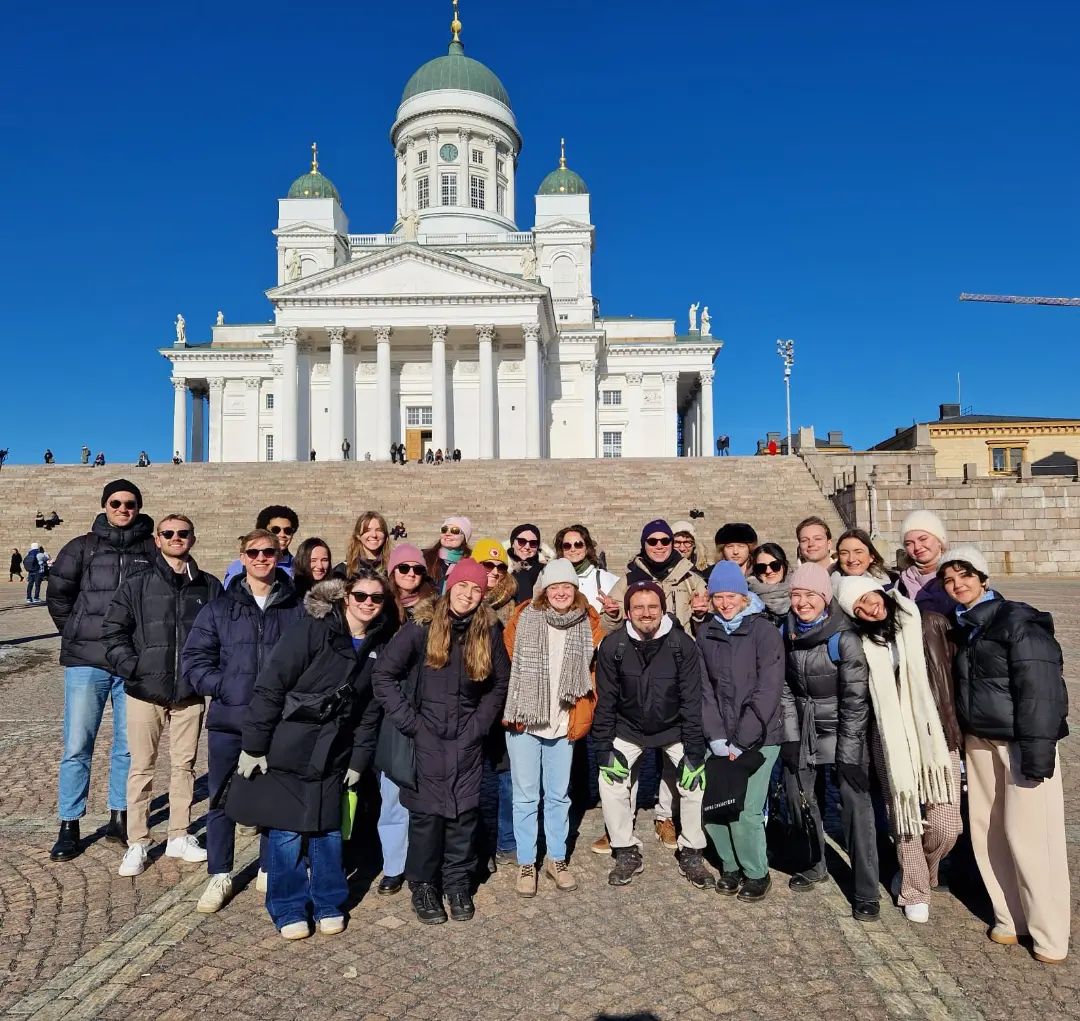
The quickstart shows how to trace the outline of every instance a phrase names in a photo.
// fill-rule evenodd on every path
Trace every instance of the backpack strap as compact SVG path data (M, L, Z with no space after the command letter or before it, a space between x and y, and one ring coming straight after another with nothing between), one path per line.
M830 661L835 664L839 664L843 661L840 651L840 632L837 631L830 635L827 641L827 648Z

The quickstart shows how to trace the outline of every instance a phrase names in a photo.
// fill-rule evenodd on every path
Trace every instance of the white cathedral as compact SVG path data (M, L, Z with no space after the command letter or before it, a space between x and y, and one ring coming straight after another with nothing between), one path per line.
M695 456L713 455L713 359L723 344L711 336L707 310L699 329L693 307L689 333L678 335L674 320L602 316L591 286L595 234L586 183L562 158L537 188L533 230L518 230L516 168L523 141L505 87L489 68L464 54L456 1L449 52L426 63L407 81L392 129L397 217L392 233L351 234L338 189L320 170L314 145L311 167L278 203L277 285L267 292L275 316L270 324L226 324L220 312L209 342L189 343L184 318L178 315L175 344L160 351L171 363L174 392L173 447L184 458L213 461L332 460L345 457L387 460L398 443L413 461L431 449L460 450L464 459Z

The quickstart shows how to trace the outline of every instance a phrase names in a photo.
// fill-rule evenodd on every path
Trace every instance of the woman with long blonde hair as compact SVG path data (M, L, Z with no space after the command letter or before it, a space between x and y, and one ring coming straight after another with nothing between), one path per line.
M335 572L343 576L354 573L361 567L372 567L384 575L388 575L391 546L387 521L381 513L369 509L357 518L349 542L345 561L336 568Z

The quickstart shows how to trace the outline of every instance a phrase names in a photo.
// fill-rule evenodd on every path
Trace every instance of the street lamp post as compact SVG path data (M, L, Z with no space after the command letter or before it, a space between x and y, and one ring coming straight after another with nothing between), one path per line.
M794 361L794 341L777 339L777 352L784 362L784 377L786 397L787 455L793 455L791 415L791 372Z

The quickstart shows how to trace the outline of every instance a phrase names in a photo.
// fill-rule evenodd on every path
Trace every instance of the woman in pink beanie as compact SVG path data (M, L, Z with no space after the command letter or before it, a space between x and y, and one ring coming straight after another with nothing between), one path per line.
M417 605L424 600L433 600L438 597L438 592L427 576L427 571L424 553L416 546L410 543L396 545L389 556L387 568L390 587L399 611L400 622L403 624L414 615Z

